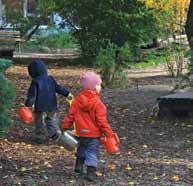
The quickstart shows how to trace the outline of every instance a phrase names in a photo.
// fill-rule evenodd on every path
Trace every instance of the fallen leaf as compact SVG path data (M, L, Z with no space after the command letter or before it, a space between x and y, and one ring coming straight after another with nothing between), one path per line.
M125 169L129 171L131 171L133 169L131 165L129 163Z
M143 146L144 149L148 148L148 147L145 143Z
M27 168L25 167L21 167L20 171L21 170L23 172L27 171Z
M39 169L39 166L34 166L34 169Z
M187 165L187 168L191 170L193 170L193 163L191 163Z
M101 159L100 162L105 163L106 161Z
M52 166L48 161L44 161L44 166L51 168Z
M158 180L158 178L159 177L155 176L154 175L153 180Z
M31 149L33 147L31 146L33 145L29 144L28 143L27 148Z
M101 172L97 171L96 172L96 176L99 177L103 176L103 174Z
M114 164L112 164L107 167L112 171L116 170L116 165Z
M178 182L180 179L181 178L177 175L175 175L171 177L171 180L174 182Z
M134 181L130 181L129 180L128 185L135 185L135 182Z

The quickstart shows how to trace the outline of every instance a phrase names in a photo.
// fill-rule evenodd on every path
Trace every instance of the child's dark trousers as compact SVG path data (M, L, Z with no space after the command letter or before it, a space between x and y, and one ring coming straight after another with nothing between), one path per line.
M49 138L53 138L52 137L57 135L58 132L59 134L59 121L57 117L55 112L39 112L35 113L35 138L41 142L46 140L46 138L47 134Z

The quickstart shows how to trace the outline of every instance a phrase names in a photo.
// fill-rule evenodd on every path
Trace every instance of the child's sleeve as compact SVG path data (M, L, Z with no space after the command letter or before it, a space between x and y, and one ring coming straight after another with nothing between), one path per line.
M53 77L52 78L55 84L55 89L57 93L62 95L66 97L69 95L69 92L65 87L58 84L57 83Z
M30 107L35 103L37 90L36 85L37 84L33 81L32 81L30 86L28 90L27 97L25 104L25 106Z
M62 129L66 130L70 129L74 121L75 108L75 104L73 100L71 107L70 105L70 107L66 116L62 122L61 127Z
M96 115L95 119L98 126L101 131L101 132L105 134L105 136L109 137L113 135L113 132L109 123L107 119L107 114L105 105L101 102L96 106Z

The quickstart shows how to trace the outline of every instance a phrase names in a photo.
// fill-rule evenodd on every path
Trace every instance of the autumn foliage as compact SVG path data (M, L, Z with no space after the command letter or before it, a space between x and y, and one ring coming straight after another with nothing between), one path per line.
M159 25L166 28L174 33L179 33L183 31L184 31L184 26L186 21L188 8L189 6L190 0L169 0L171 1L165 0L145 0L144 3L145 3L147 7L154 9L155 9L155 13L154 15L159 23L162 25ZM168 16L163 16L164 14Z

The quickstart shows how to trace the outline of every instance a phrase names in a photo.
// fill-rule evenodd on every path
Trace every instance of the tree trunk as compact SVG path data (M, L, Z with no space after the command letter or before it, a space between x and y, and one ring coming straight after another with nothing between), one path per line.
M0 29L2 27L3 23L3 7L2 0L0 0Z
M193 0L190 1L189 9L188 11L186 24L185 29L187 36L190 48L191 48L192 51L193 49Z
M154 38L153 39L153 47L160 47L160 42L159 42L157 37L156 37Z
M27 17L28 11L28 0L23 0L23 17Z
M112 84L115 79L115 74L118 70L119 71L120 66L121 66L120 51L118 48L115 52L115 66L108 70L110 70L110 75L108 85Z
M35 25L31 32L26 36L26 39L28 40L32 37L33 33L34 35L35 33L38 29L40 25L38 24L36 25Z

